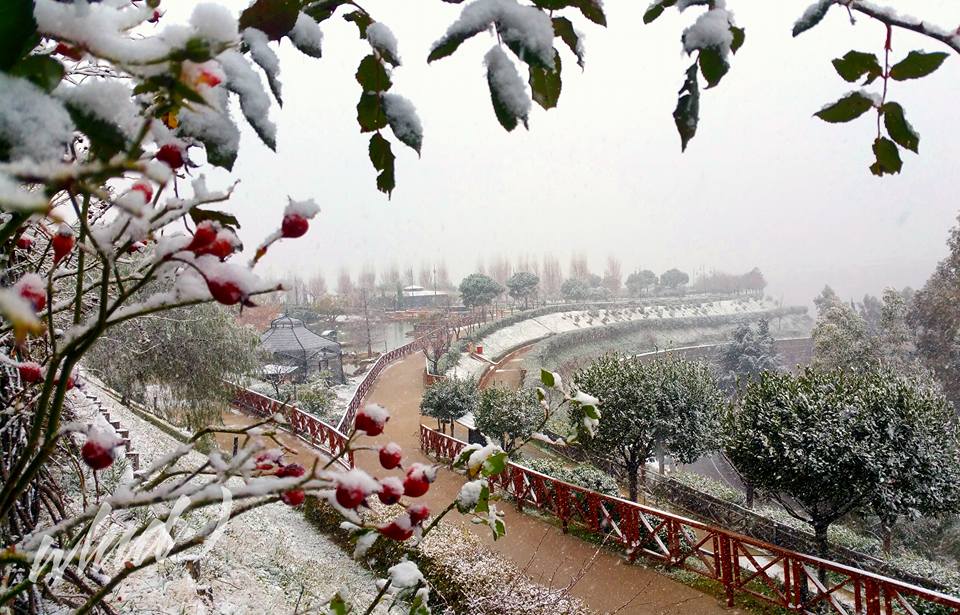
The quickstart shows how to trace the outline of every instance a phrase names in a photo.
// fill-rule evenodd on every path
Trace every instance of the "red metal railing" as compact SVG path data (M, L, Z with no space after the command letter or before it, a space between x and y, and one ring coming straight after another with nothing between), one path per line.
M724 588L728 605L733 606L735 597L744 594L798 613L854 615L914 615L925 614L960 615L960 599L862 570L788 550L732 532L623 499L594 492L509 462L506 470L491 480L492 484L513 497L519 507L532 506L558 517L565 532L572 527L598 534L610 544L618 544L630 561L642 556L672 567L679 567L713 580ZM421 450L440 459L454 459L467 443L420 425Z
M332 457L340 456L346 447L347 437L334 427L292 406L245 388L237 387L232 404L241 409L263 417L273 416L278 413L283 415L289 425L289 431L302 438L311 445L324 451ZM349 469L354 465L353 453L349 452L338 459L339 463Z

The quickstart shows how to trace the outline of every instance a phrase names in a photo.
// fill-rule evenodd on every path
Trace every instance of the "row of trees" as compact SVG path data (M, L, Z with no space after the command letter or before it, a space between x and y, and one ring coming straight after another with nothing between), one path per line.
M837 368L810 367L795 375L765 369L746 382L732 403L728 403L705 365L673 358L659 358L652 361L610 354L574 375L575 385L591 391L600 399L604 419L593 437L580 427L582 418L575 410L570 416L571 427L579 429L582 446L605 467L618 467L635 499L647 463L668 456L681 463L689 463L711 451L723 451L746 481L780 502L790 514L812 526L823 556L827 551L827 531L830 525L851 512L867 510L878 518L887 538L900 517L956 511L960 505L960 433L953 413L940 388L928 378L902 375L881 365L854 371Z

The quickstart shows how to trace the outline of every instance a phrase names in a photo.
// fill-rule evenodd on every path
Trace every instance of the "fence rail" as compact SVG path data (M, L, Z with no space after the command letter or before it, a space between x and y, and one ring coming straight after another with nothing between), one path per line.
M237 387L234 394L233 405L241 409L262 417L268 417L280 413L289 425L289 431L303 439L313 446L325 451L332 457L339 457L338 462L348 469L354 466L353 452L343 454L348 439L341 431L317 418L302 411L295 407L242 387Z
M855 615L960 615L960 599L890 578L786 549L664 511L593 491L562 481L510 462L502 473L491 479L492 486L512 496L521 510L525 506L532 506L559 519L565 532L572 528L599 535L610 544L618 545L630 561L643 557L701 575L722 586L730 607L738 595L746 595L797 613ZM467 443L420 425L421 450L440 459L454 459Z

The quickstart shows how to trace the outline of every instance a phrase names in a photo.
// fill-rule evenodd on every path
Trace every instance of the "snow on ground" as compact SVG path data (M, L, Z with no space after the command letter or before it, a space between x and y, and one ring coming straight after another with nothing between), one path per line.
M230 522L224 535L211 551L199 560L195 579L188 571L184 562L171 560L136 574L121 585L122 600L113 605L124 612L169 613L198 612L238 615L251 613L286 613L318 607L337 591L352 598L355 604L370 604L375 594L375 577L348 557L339 546L328 540L307 522L301 513L277 502L246 513ZM132 449L140 454L141 467L146 467L153 460L174 450L181 444L111 398L91 378L86 378L86 391L97 395L109 409L112 418L121 422L123 428L129 430ZM192 465L202 460L200 453L194 453L186 461ZM93 407L81 397L80 405L86 412L93 412ZM209 514L216 515L218 507L212 507Z
M743 298L679 305L630 307L594 310L574 310L566 312L558 312L528 319L496 331L482 339L478 344L483 347L484 356L490 359L499 359L506 352L519 346L559 333L608 325L621 322L706 316L724 316L769 311L778 307L772 301L758 298ZM465 355L451 373L456 378L478 378L488 363Z

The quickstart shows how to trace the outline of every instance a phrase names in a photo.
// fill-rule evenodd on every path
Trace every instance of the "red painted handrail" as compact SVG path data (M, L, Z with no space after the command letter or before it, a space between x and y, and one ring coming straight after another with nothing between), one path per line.
M697 573L722 585L729 605L733 606L735 597L742 594L800 613L834 613L844 615L916 615L933 607L944 615L960 615L960 599L890 578L786 549L733 532L620 498L588 490L510 462L504 472L491 479L492 486L512 495L519 509L528 504L555 516L561 521L564 532L572 526L601 536L609 544L618 544L631 561L640 556ZM453 460L467 443L420 425L420 439L422 451L441 459ZM820 581L822 570L826 581Z
M302 438L311 445L324 451L332 457L340 456L346 447L347 437L343 433L319 419L292 406L245 388L237 387L234 394L233 405L241 409L263 417L268 417L280 413L289 425L288 431ZM348 469L354 466L353 452L349 452L338 459L339 463Z

